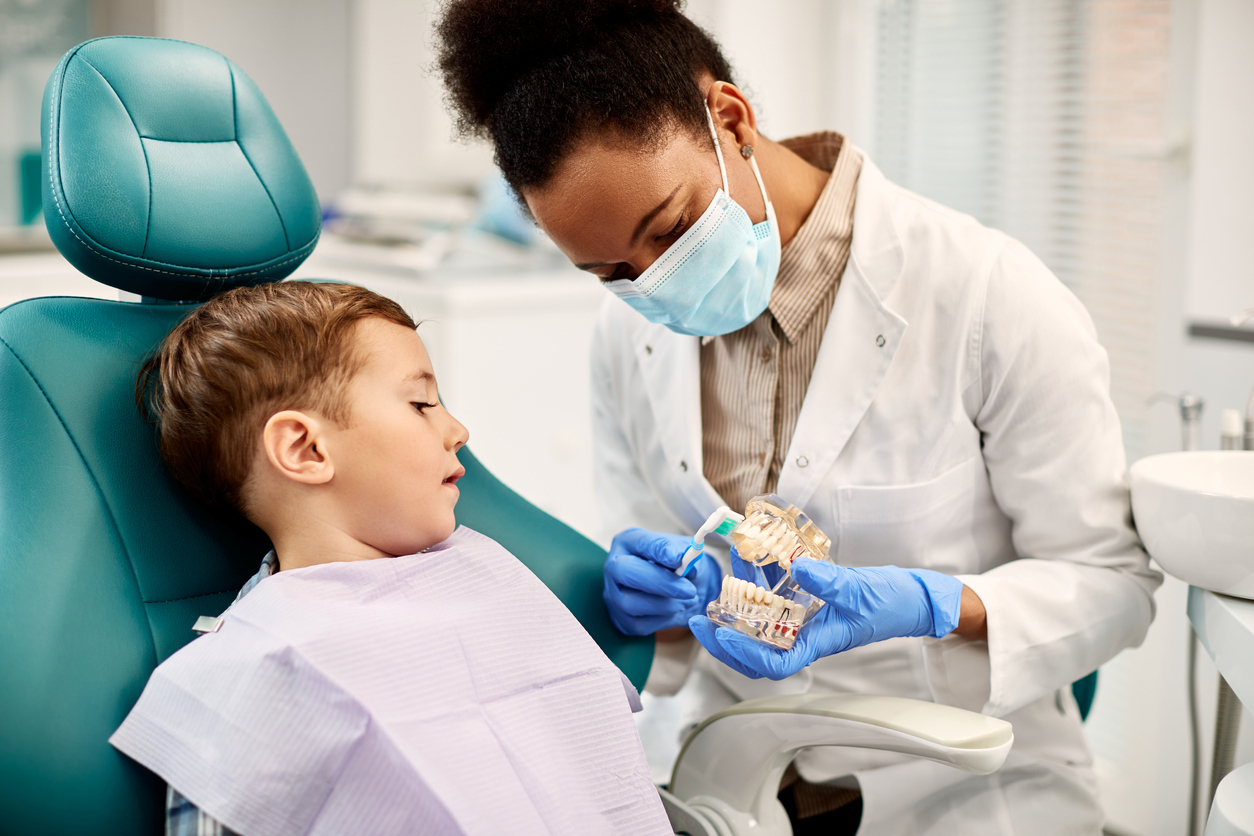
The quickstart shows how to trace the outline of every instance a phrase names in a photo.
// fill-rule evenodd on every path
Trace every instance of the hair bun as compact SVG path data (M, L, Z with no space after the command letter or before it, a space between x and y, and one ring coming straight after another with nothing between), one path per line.
M443 7L436 29L438 62L463 131L485 135L497 104L518 80L537 67L570 54L583 45L600 41L624 23L682 15L683 0L452 0Z

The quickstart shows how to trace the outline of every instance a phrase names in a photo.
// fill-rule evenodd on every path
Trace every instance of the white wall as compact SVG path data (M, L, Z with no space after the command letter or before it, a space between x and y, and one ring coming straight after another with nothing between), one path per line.
M156 28L159 36L195 42L219 51L243 69L259 85L299 153L324 205L349 183L349 45L349 0L157 0Z
M1254 307L1254 193L1254 112L1254 3L1249 0L1201 0L1196 99L1196 122L1193 138L1194 155L1188 311L1194 318L1223 319L1243 308Z
M767 5L753 0L689 0L686 13L715 36L731 64L737 83L748 92L763 133L774 140L825 129L839 131L864 148L871 141L870 106L872 43L865 35L873 4L865 0L775 0Z
M451 185L472 183L491 171L491 148L483 141L462 142L455 138L452 120L444 106L442 82L434 69L433 36L434 3L429 0L357 0L353 4L353 83L353 137L352 170L354 182L365 184L414 185Z

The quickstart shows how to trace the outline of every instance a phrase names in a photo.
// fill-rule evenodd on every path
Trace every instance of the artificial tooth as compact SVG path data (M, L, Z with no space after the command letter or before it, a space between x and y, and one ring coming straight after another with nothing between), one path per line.
M763 603L767 591L760 587L755 586L753 594L754 596L754 603L759 604Z

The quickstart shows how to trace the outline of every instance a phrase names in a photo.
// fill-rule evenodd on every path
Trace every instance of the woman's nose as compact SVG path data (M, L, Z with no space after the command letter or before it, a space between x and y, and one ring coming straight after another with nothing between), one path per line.
M639 278L668 248L656 242L644 242L626 263L632 268L631 279Z

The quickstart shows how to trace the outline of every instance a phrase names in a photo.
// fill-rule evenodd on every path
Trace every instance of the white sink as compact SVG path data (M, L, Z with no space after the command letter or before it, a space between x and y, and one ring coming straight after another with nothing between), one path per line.
M1154 455L1135 462L1130 470L1132 503L1136 526L1150 555L1169 573L1195 586L1232 596L1254 599L1254 451L1199 451Z

